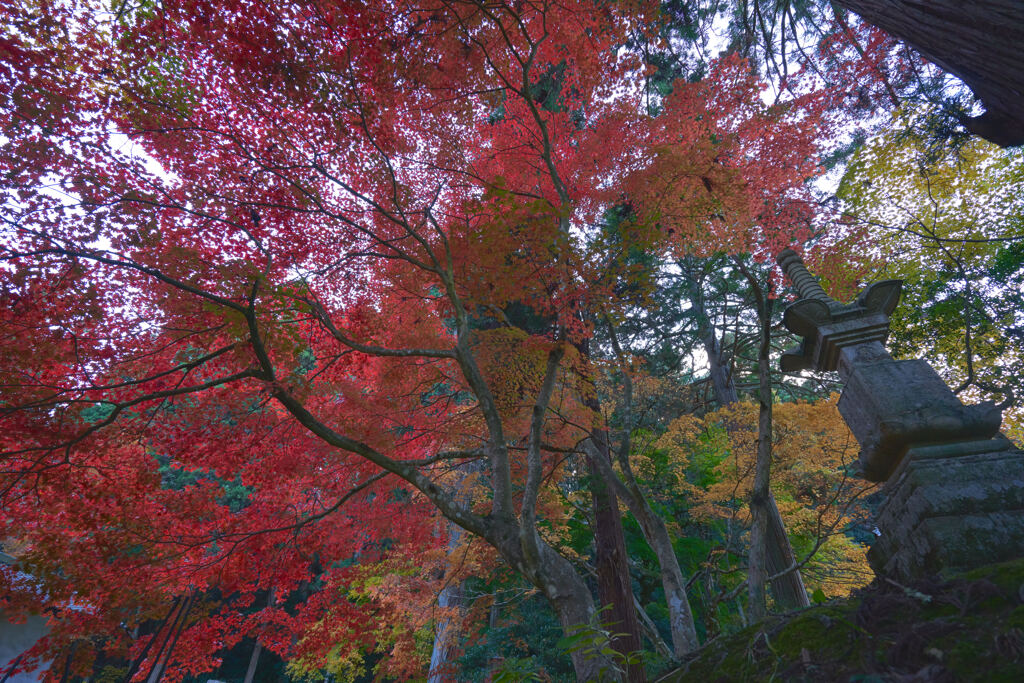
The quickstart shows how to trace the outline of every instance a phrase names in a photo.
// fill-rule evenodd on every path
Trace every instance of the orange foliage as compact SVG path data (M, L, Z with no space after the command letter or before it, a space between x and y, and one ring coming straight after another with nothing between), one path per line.
M802 571L809 589L819 588L828 596L844 595L863 584L870 575L865 558L866 547L850 539L843 532L867 517L860 500L875 487L857 478L853 470L858 450L858 445L837 411L835 394L826 401L782 403L774 405L772 491L800 561L811 550L815 554ZM756 459L758 408L755 402L740 402L716 410L702 418L687 414L675 420L656 445L676 458L681 468L705 470L712 480L709 486L683 485L694 504L692 515L707 520L729 520L743 527L749 526L750 516L747 500L752 485Z

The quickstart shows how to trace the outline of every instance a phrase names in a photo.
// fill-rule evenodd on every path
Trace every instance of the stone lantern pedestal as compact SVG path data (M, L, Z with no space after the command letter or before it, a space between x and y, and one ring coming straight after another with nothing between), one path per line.
M910 448L884 488L886 499L878 511L876 521L880 535L868 553L869 562L876 573L905 581L942 572L963 570L1024 555L1024 455L1003 438Z
M948 444L992 437L997 433L1001 422L1001 414L992 403L964 406L926 361L921 360L886 361L855 365L850 371L838 405L838 410L861 446L861 464L864 477L870 481L887 481L911 447L932 444Z

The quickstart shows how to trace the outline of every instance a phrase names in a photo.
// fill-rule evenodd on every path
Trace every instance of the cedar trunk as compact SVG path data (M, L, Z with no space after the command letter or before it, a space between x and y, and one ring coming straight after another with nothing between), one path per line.
M1021 46L1024 39L1024 2L1017 0L839 0L836 4L857 14L866 21L882 29L914 48L930 61L964 81L985 106L986 112L981 116L964 120L963 124L973 133L1004 147L1024 144L1024 69L1021 58Z
M595 428L590 438L594 448L586 450L594 515L595 561L600 607L608 607L601 615L600 620L613 634L622 634L611 641L612 648L626 659L642 649L641 631L634 602L620 511L615 493L601 474L602 466L611 467L611 450L607 428ZM585 388L581 391L582 403L598 417L601 413L600 399ZM633 683L643 683L647 678L640 662L628 666L627 680ZM577 347L582 356L590 359L590 341L584 340Z
M636 482L626 457L619 459L623 477L618 478L609 461L603 462L591 454L590 461L597 466L606 483L611 484L619 497L626 503L638 522L647 543L655 553L659 562L660 574L668 608L674 654L678 659L696 650L699 645L692 612L687 595L687 583L684 578L667 529L663 520L653 511ZM588 454L592 448L587 447Z
M698 320L698 332L708 359L715 398L720 405L725 406L737 402L738 395L716 332L704 310L702 301L698 292L693 292L692 299ZM795 559L785 526L770 490L765 510L767 516L765 568L768 577L780 574L795 565ZM787 610L809 606L810 602L799 570L795 568L770 581L772 593L778 606Z
M748 575L750 621L755 623L765 618L767 614L765 587L767 576L766 567L768 554L769 506L771 500L770 487L770 470L772 451L772 405L773 401L770 372L771 327L771 312L773 300L758 292L758 306L760 338L758 361L759 384L758 391L759 413L756 464L749 505L752 519Z
M597 576L599 602L609 608L601 614L601 622L612 634L621 634L612 640L611 646L624 657L641 650L640 627L635 608L626 552L621 516L616 496L601 475L600 465L593 460L598 457L610 464L610 455L607 430L597 429L592 437L597 448L588 455L595 526L594 530L596 550L595 565ZM632 683L642 683L646 678L642 664L638 662L628 667L626 679Z

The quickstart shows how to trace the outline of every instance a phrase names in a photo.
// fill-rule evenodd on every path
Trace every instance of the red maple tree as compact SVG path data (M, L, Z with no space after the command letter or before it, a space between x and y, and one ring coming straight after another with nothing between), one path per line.
M580 574L537 529L564 454L594 426L576 377L591 371L574 349L590 335L589 318L617 306L608 258L583 237L611 205L627 201L639 209L629 239L678 252L755 251L764 257L809 235L816 211L804 183L817 172L814 139L822 100L810 97L769 108L744 63L725 59L706 82L679 87L656 118L641 105L642 58L623 47L658 11L653 3L554 2L170 2L109 10L90 3L40 3L34 12L4 0L10 19L2 40L4 233L0 247L0 400L3 502L0 535L18 541L23 566L46 591L43 599L6 571L7 608L52 608L54 631L35 651L84 673L98 648L134 661L139 677L159 666L175 677L214 669L218 652L248 633L285 657L324 655L342 638L367 640L367 606L344 599L352 561L416 558L445 543L441 515L481 539L547 597L566 629L590 622L595 604ZM470 461L482 463L480 494L467 504L450 473ZM509 320L513 304L545 322L538 331ZM574 654L577 674L588 680L603 662ZM137 636L133 627L156 622L160 629ZM289 595L304 595L300 605L284 609Z

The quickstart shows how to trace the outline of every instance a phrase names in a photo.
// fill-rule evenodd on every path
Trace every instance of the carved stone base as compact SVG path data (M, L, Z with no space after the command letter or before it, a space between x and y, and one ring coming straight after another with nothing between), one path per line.
M867 554L875 574L905 581L933 574L970 569L977 566L1024 556L1024 453L1014 449L1007 439L999 437L993 439L911 449L884 488L887 498L876 515L876 524L881 534Z

